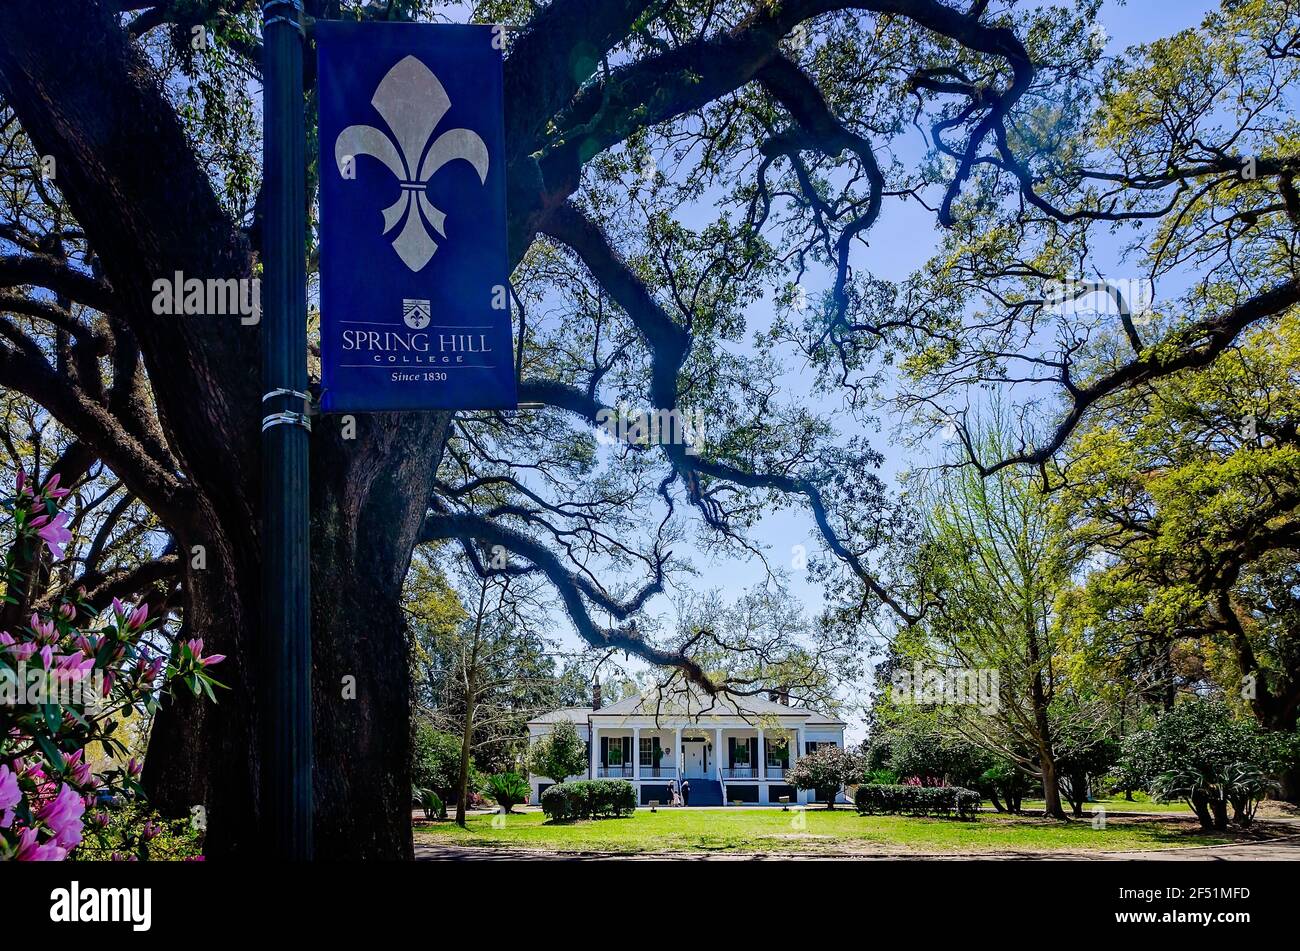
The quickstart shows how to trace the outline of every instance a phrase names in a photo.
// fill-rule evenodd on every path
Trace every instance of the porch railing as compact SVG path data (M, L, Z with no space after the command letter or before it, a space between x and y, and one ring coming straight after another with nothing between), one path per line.
M597 772L598 778L627 778L629 779L633 777L633 766L629 764L623 765L610 765L600 766Z
M784 781L786 768L778 765L768 765L762 774L756 766L737 766L723 769L722 774L724 779L739 780L745 779L754 780L763 779L775 781Z

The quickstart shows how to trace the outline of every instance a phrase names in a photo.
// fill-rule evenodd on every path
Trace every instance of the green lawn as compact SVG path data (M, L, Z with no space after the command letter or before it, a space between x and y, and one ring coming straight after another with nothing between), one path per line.
M1057 822L1028 817L1006 817L984 813L977 822L888 816L860 816L848 808L828 812L820 808L800 813L753 809L638 811L633 817L568 823L549 823L539 811L505 816L471 815L465 830L448 821L421 825L415 829L416 843L609 852L698 851L742 850L747 851L837 852L1111 851L1216 844L1231 841L1231 836L1202 833L1193 821L1108 820L1104 829L1093 829L1090 821Z

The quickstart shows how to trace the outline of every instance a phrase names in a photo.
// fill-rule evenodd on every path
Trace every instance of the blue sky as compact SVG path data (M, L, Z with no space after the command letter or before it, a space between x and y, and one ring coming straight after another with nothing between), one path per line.
M903 279L924 263L936 248L940 233L933 214L914 202L886 202L881 218L871 232L869 248L857 250L854 266L886 279ZM1173 2L1106 3L1100 18L1108 33L1107 55L1114 55L1133 44L1168 35L1195 24L1218 3L1180 0ZM805 513L798 511L777 512L765 519L754 534L754 539L772 550L774 563L790 564L792 546L803 544L811 551L815 549L816 530ZM697 552L694 559L701 569L700 586L721 588L731 598L764 579L763 568L755 562L747 564L732 558L713 560ZM887 457L882 472L892 485L898 472L918 462L890 437L895 420L885 416L879 432L871 433L873 445ZM821 601L821 590L792 571L790 590L814 612ZM751 330L757 332L772 320L771 310L762 305L751 310ZM792 369L789 398L805 398L797 366ZM941 448L937 438L933 447L937 453Z
M882 216L870 233L870 247L857 249L853 267L887 279L904 279L934 253L940 233L933 214L914 202L886 202ZM1154 0L1129 4L1107 2L1099 18L1108 35L1106 55L1115 56L1131 45L1146 42L1195 25L1219 4L1205 0ZM792 549L801 544L811 553L817 549L816 528L805 511L796 509L772 513L752 533L753 540L769 551L770 564L787 568L789 594L803 602L809 615L814 617L822 603L822 591L800 571L791 569ZM692 545L677 545L673 553L691 558L698 575L681 579L684 585L697 589L719 589L730 601L765 580L765 571L757 559L743 560L730 556L713 558ZM884 415L880 428L869 433L872 445L886 455L882 475L894 489L898 472L929 460L917 457L896 442L892 432L898 420ZM785 380L788 400L808 400L809 376L793 361ZM752 307L748 315L750 335L763 331L773 318L771 307L765 301ZM679 592L670 588L669 597L652 600L648 612L670 625L673 614L671 599ZM842 416L845 437L861 429L846 416ZM938 454L944 446L936 435L928 451ZM919 158L926 147L917 134L913 145ZM575 635L564 636L565 647L577 647ZM807 281L810 296L819 289L815 278ZM850 727L850 737L861 738L860 728ZM832 408L827 402L818 409Z

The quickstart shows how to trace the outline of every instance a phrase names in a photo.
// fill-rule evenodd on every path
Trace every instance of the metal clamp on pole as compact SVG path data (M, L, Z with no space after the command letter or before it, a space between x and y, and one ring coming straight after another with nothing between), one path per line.
M292 25L305 38L306 34L303 22L304 9L301 0L267 0L263 4L263 30L278 22L283 22ZM276 12L276 8L286 8L284 12Z
M300 391L287 388L275 388L263 395L262 402L279 397L292 397L302 399L305 405L303 413L285 411L269 414L263 418L261 428L263 432L274 425L299 425L304 427L307 431L311 432L310 410L311 398L310 394Z

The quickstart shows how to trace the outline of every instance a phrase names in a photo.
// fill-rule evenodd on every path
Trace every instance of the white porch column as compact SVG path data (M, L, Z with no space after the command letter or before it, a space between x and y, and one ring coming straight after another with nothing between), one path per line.
M764 728L758 727L757 753L758 759L757 768L759 804L767 804L771 801L768 787L765 781L767 777L766 770L766 745Z
M675 744L673 754L673 762L677 778L679 782L684 777L683 770L682 737L682 729L679 725L675 730Z
M794 742L794 748L791 754L790 766L793 767L796 761L802 754L804 746L804 733L802 728L798 728L795 733ZM805 793L801 790L795 790L795 797L796 801L805 802Z
M715 728L715 741L714 745L715 757L715 769L720 780L722 777L721 771L724 767L725 759L723 752L722 741L722 729L720 726Z
M640 770L639 742L640 736L640 726L633 726L633 741L632 748L634 773L633 774L633 781L638 783L641 777Z
M591 773L590 778L594 779L598 778L598 766L599 754L598 729L593 723L590 728L591 752Z

